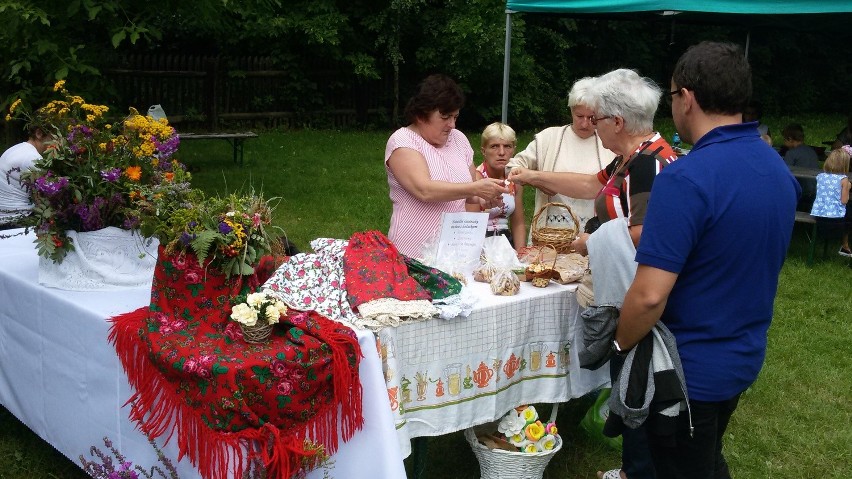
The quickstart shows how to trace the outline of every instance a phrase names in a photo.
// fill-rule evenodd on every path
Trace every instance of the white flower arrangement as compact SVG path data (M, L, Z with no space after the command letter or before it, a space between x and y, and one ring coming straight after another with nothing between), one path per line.
M529 453L546 452L554 449L557 445L558 430L555 423L542 424L536 410L532 405L516 408L511 410L502 417L498 425L498 431L505 436L507 441L522 452Z
M287 313L287 307L283 302L265 291L261 291L236 298L237 303L233 307L230 315L231 319L243 325L250 327L257 325L258 320L262 318L269 325L277 324L281 316Z

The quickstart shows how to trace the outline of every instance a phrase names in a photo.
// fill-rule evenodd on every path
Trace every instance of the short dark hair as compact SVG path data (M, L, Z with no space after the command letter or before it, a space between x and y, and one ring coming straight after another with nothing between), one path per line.
M425 120L432 111L437 110L443 114L447 114L461 109L465 102L465 95L453 79L443 74L433 74L424 79L417 87L416 92L408 101L404 113L407 121L412 123L417 119Z
M782 136L783 138L795 141L802 142L804 141L804 131L802 125L793 123L795 124L790 124L784 127L782 131Z
M737 44L705 41L688 48L675 65L671 80L676 87L693 91L697 102L703 111L709 113L726 114L731 115L743 112L748 105L752 94L752 82L750 66L741 48Z

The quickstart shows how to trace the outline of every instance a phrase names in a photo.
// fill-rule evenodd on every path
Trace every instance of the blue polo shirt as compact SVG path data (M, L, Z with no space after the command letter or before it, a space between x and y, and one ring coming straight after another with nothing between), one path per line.
M636 259L638 263L679 274L661 318L675 336L683 365L690 400L720 401L732 398L754 382L763 364L779 274L789 245L801 188L779 155L760 139L754 122L715 128L701 138L690 153L663 169L654 182Z

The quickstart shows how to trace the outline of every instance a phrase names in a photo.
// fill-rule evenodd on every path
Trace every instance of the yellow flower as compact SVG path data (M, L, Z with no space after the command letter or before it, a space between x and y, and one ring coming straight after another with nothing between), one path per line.
M555 448L557 444L556 440L556 436L550 434L546 434L542 439L538 441L538 447L544 451L549 451Z
M22 101L21 99L16 99L12 104L10 107L9 112L10 115L14 113L19 106L21 105Z
M58 91L64 89L64 86L66 82L66 80L60 80L56 82L53 88L53 91Z
M537 441L543 437L545 432L544 427L540 421L535 422L527 425L525 429L525 433L527 438L532 441Z
M521 414L525 422L529 424L537 420L538 416L537 412L534 406L531 405L524 409Z
M11 121L11 115L9 114L7 114L5 118L6 122Z
M523 452L528 453L533 453L540 452L537 444L535 443L527 443L523 448Z
M130 166L125 169L125 174L130 180L135 181L139 181L141 178L141 167L137 166Z

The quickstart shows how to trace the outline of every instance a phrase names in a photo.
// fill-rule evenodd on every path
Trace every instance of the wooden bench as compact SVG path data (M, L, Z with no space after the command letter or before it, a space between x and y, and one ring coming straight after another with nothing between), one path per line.
M221 139L230 143L233 149L233 161L243 167L244 156L243 155L243 144L245 140L259 137L255 132L248 132L226 133L179 133L180 141L197 140L204 140Z

